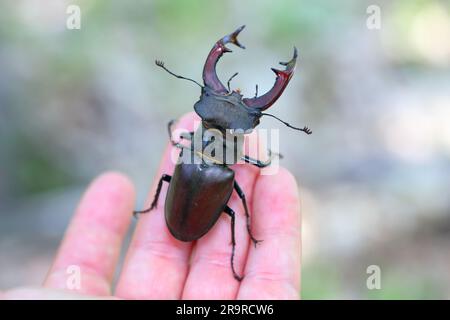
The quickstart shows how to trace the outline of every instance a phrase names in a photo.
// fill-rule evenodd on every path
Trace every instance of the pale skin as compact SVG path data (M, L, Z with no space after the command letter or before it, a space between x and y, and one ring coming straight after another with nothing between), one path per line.
M125 261L113 288L112 283L123 241L133 219L132 212L135 208L135 190L129 179L121 173L113 172L104 173L92 182L82 197L42 287L22 287L0 292L0 298L19 299L103 299L108 298L131 299L298 299L300 295L300 268L301 248L300 203L296 181L288 171L282 167L276 175L260 175L259 168L247 164L232 166L236 173L236 178L246 195L251 216L251 225L254 237L264 240L255 248L250 241L245 225L245 217L243 205L237 194L233 194L228 204L236 213L236 249L235 264L237 272L245 276L241 283L234 279L230 267L231 241L229 217L224 213L214 227L198 241L191 243L178 241L172 236L165 225L164 206L167 184L163 186L158 207L149 213L140 216L130 245L127 249ZM170 161L170 149L168 145L146 203L151 203L159 177L164 173L172 174L175 165ZM81 271L81 290L67 290L67 266L78 265ZM181 118L176 127L191 128L196 117L191 113Z

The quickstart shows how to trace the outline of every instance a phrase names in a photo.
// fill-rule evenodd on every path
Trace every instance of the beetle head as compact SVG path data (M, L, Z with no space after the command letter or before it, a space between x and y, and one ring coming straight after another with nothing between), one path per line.
M216 64L223 54L232 51L224 45L231 43L244 49L237 39L238 34L246 27L242 26L235 31L217 41L211 50L206 60L203 71L203 77L204 85L200 99L194 106L195 111L201 118L206 127L215 128L222 130L231 129L235 130L240 129L246 131L250 130L257 126L263 111L272 106L281 95L289 82L295 69L297 57L297 50L295 47L293 58L287 62L280 62L281 65L285 66L285 70L272 69L276 75L275 83L271 89L262 96L251 98L243 98L239 91L235 90L230 92L221 82L218 77L216 71Z

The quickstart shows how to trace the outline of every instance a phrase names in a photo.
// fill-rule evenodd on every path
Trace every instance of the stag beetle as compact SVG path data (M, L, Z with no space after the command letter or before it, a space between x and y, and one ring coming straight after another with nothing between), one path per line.
M285 70L272 69L276 75L275 85L266 93L258 98L257 91L253 98L243 98L239 90L230 91L230 81L237 73L228 80L228 90L219 80L215 70L218 61L224 53L232 51L224 45L231 43L241 48L246 48L238 42L237 36L245 26L241 26L237 30L217 41L209 53L203 71L204 86L192 79L175 74L165 67L163 62L156 61L157 65L175 77L191 81L201 86L201 97L194 105L194 109L201 119L201 125L197 131L181 137L192 140L194 136L200 137L200 143L193 143L188 147L172 139L172 120L168 125L169 137L172 145L180 149L179 162L176 166L173 175L163 174L158 183L153 201L148 209L140 211L133 211L135 215L149 212L157 206L163 182L169 183L165 204L165 218L168 229L176 239L187 242L197 240L207 233L215 224L223 211L231 217L231 239L232 249L230 262L234 278L241 282L243 277L237 274L234 267L235 239L235 212L227 204L234 189L242 201L246 216L248 233L255 246L259 242L251 233L249 212L244 192L234 178L234 171L228 167L240 160L262 168L271 164L272 155L269 149L269 160L264 162L242 154L242 139L233 139L237 136L241 138L259 124L261 116L267 115L275 118L291 128L311 134L311 130L306 127L302 129L294 127L273 115L261 112L271 107L281 95L293 75L297 58L297 50L294 46L294 54L291 61L279 63L285 66ZM205 154L205 150L213 141L226 150L230 148L238 151L232 162L225 162L223 157ZM233 132L231 140L226 134L226 130Z

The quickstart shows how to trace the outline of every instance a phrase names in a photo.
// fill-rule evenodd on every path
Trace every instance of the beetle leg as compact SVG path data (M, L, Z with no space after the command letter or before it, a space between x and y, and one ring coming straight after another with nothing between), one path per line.
M235 270L234 265L235 248L236 244L235 237L235 213L230 207L226 206L224 210L224 212L228 214L231 218L231 230L232 246L231 265L232 270L234 278L239 281L242 281L243 277L238 275Z
M245 195L243 191L240 187L236 181L234 181L234 188L236 191L241 200L242 200L245 212L246 217L246 221L247 229L249 235L256 248L257 244L263 240L256 240L252 234L250 224L250 217L248 208Z
M140 211L133 211L133 214L136 218L138 214L148 213L155 208L156 208L159 197L161 190L163 182L164 181L170 183L172 177L171 176L167 174L163 174L160 179L158 183L156 192L153 200L150 207L147 209Z
M272 159L270 159L267 161L263 161L256 159L250 157L246 155L244 155L241 159L247 163L257 166L259 168L264 168L270 165L272 161Z
M194 134L194 132L182 132L180 135L180 139L190 140L191 141Z
M241 159L247 163L257 166L259 168L264 168L270 165L275 154L276 155L282 159L283 157L282 155L278 153L273 153L269 148L268 151L269 160L265 161L263 161L256 159L250 157L246 155L244 155Z
M172 126L174 125L175 121L176 120L172 120L174 119L170 120L167 126L169 137L169 139L172 145L180 149L182 149L186 147L184 146L178 142L174 141L172 133Z

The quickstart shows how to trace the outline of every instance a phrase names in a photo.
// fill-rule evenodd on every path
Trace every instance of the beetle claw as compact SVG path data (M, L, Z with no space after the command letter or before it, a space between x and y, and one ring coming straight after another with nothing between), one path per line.
M265 94L259 97L249 98L244 98L243 101L247 106L256 108L260 110L265 110L275 103L275 101L279 98L292 77L295 68L298 55L298 51L296 47L294 47L294 53L292 58L287 62L280 62L280 64L286 67L285 70L281 70L273 68L272 67L272 71L276 74L276 80L274 86Z
M258 243L263 242L263 240L258 240L254 238L251 239L253 243L255 248L257 248Z
M245 25L243 25L230 34L225 36L215 43L208 56L205 63L203 71L203 79L205 86L207 86L219 93L224 93L228 92L225 86L221 82L217 76L215 68L218 61L223 54L227 52L232 52L232 50L226 47L225 44L231 43L245 50L245 47L239 42L237 38L240 32L244 29Z
M240 276L235 273L233 275L236 280L240 282L243 280L243 277Z
M228 35L227 35L220 40L223 46L224 45L228 43L232 43L237 46L243 49L245 49L245 45L244 47L238 40L237 37L241 31L245 28L245 25L243 25L240 27L232 33Z
M296 60L298 56L298 51L296 47L294 45L294 51L293 58L287 62L279 62L279 64L287 67L287 69L290 68L292 69L295 66Z

